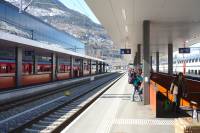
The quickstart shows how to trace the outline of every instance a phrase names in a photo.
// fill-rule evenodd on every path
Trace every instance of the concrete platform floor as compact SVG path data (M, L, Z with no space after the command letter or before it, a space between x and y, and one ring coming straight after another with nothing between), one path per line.
M143 103L138 101L136 96L136 102L130 101L130 96L132 89L132 85L127 83L128 79L127 74L122 78L103 95L86 110L76 119L68 126L61 133L174 133L174 126L173 128L174 120L172 119L155 118L155 114L151 110L149 105L143 105Z

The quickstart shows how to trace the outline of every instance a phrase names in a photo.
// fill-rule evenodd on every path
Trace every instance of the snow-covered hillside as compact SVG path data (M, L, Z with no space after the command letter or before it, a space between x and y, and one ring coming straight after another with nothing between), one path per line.
M70 9L63 5L60 1L56 0L33 0L33 1L26 11L31 14L50 24L55 27L72 35L76 38L80 39L81 41L87 45L86 53L89 55L99 57L103 55L105 56L109 56L109 54L112 54L111 48L113 43L104 28L100 25L95 23L86 16L76 11ZM4 0L9 2L18 7L19 7L19 4L20 0ZM27 3L31 0L23 0L23 5L27 5ZM98 52L102 48L106 50ZM93 50L93 52L90 51Z

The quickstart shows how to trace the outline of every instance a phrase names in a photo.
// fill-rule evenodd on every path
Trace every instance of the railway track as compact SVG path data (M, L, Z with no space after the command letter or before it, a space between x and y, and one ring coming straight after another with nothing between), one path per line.
M62 87L55 89L40 93L41 94L30 95L30 96L26 98L22 98L17 100L11 101L1 104L0 105L0 112L9 110L10 109L14 108L18 106L23 105L27 103L29 103L37 100L40 99L56 94L60 92L62 92L71 88L73 88L81 85L86 84L91 81L87 80L83 80L77 83L70 84L65 87ZM95 79L104 78L102 77L96 77ZM10 92L17 91L22 91L20 90L14 90Z
M40 132L37 130L34 129L37 128L44 130L42 129L44 128L46 133L47 129L51 132L55 130L51 124L52 122L54 126L55 126L61 123L61 120L68 119L64 121L69 121L79 110L76 109L81 109L86 106L87 102L84 102L86 98L91 97L88 95L90 95L96 91L93 90L97 91L100 86L104 85L112 80L118 76L120 75L118 74L112 74L114 75L109 75L108 77L97 80L81 86L72 88L72 92L71 90L72 95L70 96L63 96L63 91L58 98L58 96L51 99L52 100L48 99L47 98L45 103L45 98L41 99L44 100L43 103L25 110L21 112L11 116L3 119L0 123L0 131L4 133L5 132ZM54 113L55 111L61 109L69 112L66 112L59 111L56 113ZM64 117L60 116L62 114L66 114ZM56 119L60 120L54 123L53 121L58 120ZM52 127L50 128L47 126L48 124ZM47 127L46 129L45 127L45 123Z

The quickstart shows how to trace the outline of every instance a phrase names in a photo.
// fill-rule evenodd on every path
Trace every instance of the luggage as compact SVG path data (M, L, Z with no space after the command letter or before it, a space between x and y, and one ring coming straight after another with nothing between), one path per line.
M200 133L200 122L196 122L198 121L195 119L190 118L192 117L188 117L184 118L179 118L175 119L175 125L174 123L175 129L175 133Z

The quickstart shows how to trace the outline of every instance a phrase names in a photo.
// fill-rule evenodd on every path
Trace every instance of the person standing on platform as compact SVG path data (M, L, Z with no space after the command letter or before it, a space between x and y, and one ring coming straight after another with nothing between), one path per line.
M173 111L178 112L176 113L180 112L180 101L181 97L187 97L187 90L185 85L185 81L183 77L183 73L180 72L176 77L172 83L170 89L170 93L173 94Z
M139 69L136 73L136 75L133 80L132 82L133 84L133 89L131 97L131 100L134 101L135 99L134 98L136 91L138 92L140 99L141 100L142 100L141 97L141 91L140 93L141 86L143 79L141 75L141 71Z

